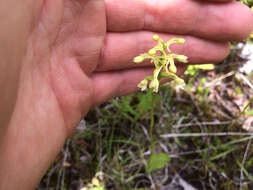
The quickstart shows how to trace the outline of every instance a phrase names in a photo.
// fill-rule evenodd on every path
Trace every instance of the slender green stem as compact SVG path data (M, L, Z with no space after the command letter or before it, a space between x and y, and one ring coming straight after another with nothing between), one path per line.
M154 113L155 99L155 95L156 94L152 93L152 105L150 113L150 129L149 133L151 146L151 152L153 152L154 145L153 140L153 136L154 120Z

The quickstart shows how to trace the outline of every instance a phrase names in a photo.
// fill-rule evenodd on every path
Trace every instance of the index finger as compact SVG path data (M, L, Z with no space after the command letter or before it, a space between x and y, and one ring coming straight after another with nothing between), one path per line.
M117 32L122 32L140 30L149 30L155 32L160 32L185 35L191 35L216 40L240 40L246 38L253 29L253 15L251 10L246 6L240 3L236 2L221 3L211 2L207 0L137 0L106 0L107 18L107 27L108 31Z

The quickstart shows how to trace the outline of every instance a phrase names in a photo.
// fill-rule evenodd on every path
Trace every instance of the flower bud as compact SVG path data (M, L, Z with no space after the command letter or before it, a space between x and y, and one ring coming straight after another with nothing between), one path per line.
M181 38L173 38L167 41L167 46L169 46L174 43L183 44L185 43L185 39Z
M97 187L101 186L100 185L99 180L98 179L94 177L92 180L92 184Z
M181 84L185 84L184 80L178 77L176 80L176 83L180 85Z
M142 80L138 85L138 87L142 90L140 91L145 91L147 88L148 84L148 80L146 79Z
M144 61L144 57L142 56L139 56L135 57L133 61L136 63L140 63Z
M171 66L169 68L171 72L176 73L177 71L177 69L174 63L169 65Z
M158 35L153 35L153 39L154 41L158 41L160 39Z
M177 41L177 43L182 44L186 43L185 42L185 39L181 38L178 38Z
M173 56L176 60L183 63L187 63L188 61L188 57L183 55L177 55Z
M156 55L156 50L154 49L150 49L148 53L150 55Z
M253 39L253 33L251 33L250 36L251 39Z

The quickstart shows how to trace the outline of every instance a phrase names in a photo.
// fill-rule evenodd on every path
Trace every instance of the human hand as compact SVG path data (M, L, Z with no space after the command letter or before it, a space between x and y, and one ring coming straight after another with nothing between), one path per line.
M86 114L91 107L99 104L110 98L127 94L137 90L137 84L147 75L151 73L152 69L148 63L137 65L132 62L133 57L145 52L154 45L151 36L155 33L165 39L177 36L187 39L185 45L175 45L172 49L177 53L183 54L189 57L189 63L200 63L217 62L225 58L229 51L228 41L244 39L253 29L252 12L246 7L233 1L225 3L212 2L205 0L173 0L169 1L163 0L120 0L106 0L104 5L103 0L41 0L34 3L37 8L33 13L35 18L32 23L32 28L25 39L27 50L22 59L18 96L10 124L0 151L4 153L0 158L1 167L0 176L0 189L12 189L16 188L29 189L35 187L39 180L61 148L65 140L73 131L82 116ZM179 65L179 73L183 71L184 66ZM11 187L7 179L12 180Z

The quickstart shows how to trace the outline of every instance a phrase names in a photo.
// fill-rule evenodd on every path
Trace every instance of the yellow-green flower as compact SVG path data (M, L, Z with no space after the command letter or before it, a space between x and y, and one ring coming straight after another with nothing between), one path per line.
M156 55L156 51L153 47L153 49L150 49L148 53L148 54L152 55Z
M147 89L148 85L148 80L146 79L142 80L138 85L138 87L142 90L140 91L145 91Z
M173 38L165 42L157 35L153 35L153 40L157 42L158 44L154 47L148 51L148 53L141 54L141 55L134 58L134 62L136 63L140 63L144 61L146 59L150 59L151 61L150 62L154 64L155 68L154 73L153 71L153 76L149 76L147 77L138 84L138 87L143 91L147 89L148 88L152 88L154 92L156 92L157 93L159 89L160 81L164 79L165 78L171 79L176 83L180 83L180 84L184 83L183 79L179 78L175 73L177 72L177 69L175 64L175 60L179 62L186 63L187 61L187 57L183 55L173 54L172 54L170 49L170 45L175 44L173 43L184 44L185 42L186 41L182 38Z
M154 79L150 82L149 87L150 88L151 88L154 90L152 91L157 93L159 88L159 83L158 79Z
M142 56L138 56L134 58L134 62L136 63L140 63L144 61L145 58Z
M157 35L153 35L153 40L155 41L157 41L161 38Z

